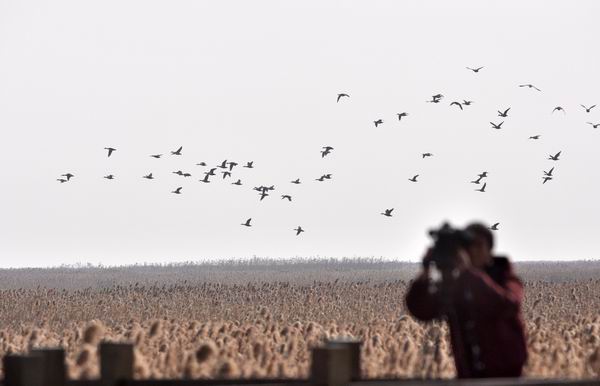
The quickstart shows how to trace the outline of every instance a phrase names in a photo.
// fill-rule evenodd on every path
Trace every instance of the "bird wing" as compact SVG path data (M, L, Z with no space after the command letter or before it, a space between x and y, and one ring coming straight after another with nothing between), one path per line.
M510 109L510 107L506 109L503 114L506 115Z
M182 148L182 146L179 146L181 147L177 149L176 152L177 153L181 152Z
M535 90L540 91L542 91L540 89L532 85L530 86L533 87Z
M597 106L595 105L591 105L593 106L589 107L589 111L590 110L595 107Z
M478 71L484 68L482 65L481 67L477 68L477 72Z

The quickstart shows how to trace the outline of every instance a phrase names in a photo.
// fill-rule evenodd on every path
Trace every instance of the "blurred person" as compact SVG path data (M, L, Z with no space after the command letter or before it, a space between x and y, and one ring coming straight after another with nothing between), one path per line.
M446 320L449 325L451 343L458 378L520 377L527 358L527 352L524 327L521 312L521 305L523 297L523 284L514 272L508 257L493 256L494 237L489 228L479 223L472 223L463 230L456 230L446 224L438 230L429 232L436 242L427 251L423 259L423 270L411 284L405 298L407 309L417 319L423 321ZM432 265L437 268L439 280L432 278Z

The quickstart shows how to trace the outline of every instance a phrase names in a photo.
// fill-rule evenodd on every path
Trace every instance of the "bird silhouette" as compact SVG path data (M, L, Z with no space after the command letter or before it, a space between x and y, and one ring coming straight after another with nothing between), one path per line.
M475 180L469 182L471 183L478 184L480 184L480 181L483 180L481 179L485 177L481 176L477 176L479 177Z
M422 155L422 159L426 158L427 157L432 157L433 155L434 154L427 152L429 153L423 153Z
M339 102L342 97L349 97L349 95L345 93L339 93L337 96L337 101L335 102Z
M463 101L462 105L465 106L469 106L473 103L475 102L468 100L463 100Z
M558 106L554 108L552 112L553 114L556 111L562 111L564 115L565 113L566 115L566 112L563 107L559 106Z
M203 179L199 180L201 182L206 183L210 183L209 178L211 174L209 174L205 173L205 175Z
M502 112L498 110L498 116L501 117L505 117L509 116L507 114L508 112L511 108L510 107L508 108Z
M196 166L206 166L208 165L204 162L199 162L201 163L197 163Z
M228 162L230 172L231 170L232 172L233 167L237 166L239 164L235 162Z
M221 164L216 167L226 169L228 168L227 165L227 160L224 160Z
M162 157L162 154L153 154L149 156L157 159L158 159Z
M468 69L474 72L474 73L478 73L480 70L484 68L483 66L481 67L475 68L465 67Z
M325 177L323 176L320 177L315 180L318 181L323 182L325 179Z
M108 153L107 157L110 157L113 152L117 150L116 149L111 147L105 147L104 149L108 151Z
M496 124L492 122L490 122L490 123L494 129L501 129L501 127L504 122L503 120L500 124Z
M600 127L600 123L595 124L591 122L586 122L589 124L595 129L599 127Z
M591 113L589 112L595 107L597 106L595 105L593 105L589 107L589 108L582 104L581 105L585 110L587 113Z
M323 158L329 154L331 153L331 152L334 148L330 146L326 146L322 148L323 150L321 152L322 158Z
M192 175L191 174L186 172L187 173L183 173L182 176L185 177L191 177Z
M543 171L544 175L550 177L552 177L552 172L553 174L554 167L553 167L548 171Z
M265 191L262 191L260 194L260 201L261 201L266 197L270 195Z
M478 177L484 178L488 176L488 172L486 171L481 172L483 173L478 174Z
M208 172L204 172L205 175L214 176L215 174L216 168L211 168Z
M173 192L172 190L172 193L177 194L181 194L182 187L180 187L176 188Z
M150 179L154 179L153 174L151 173L147 174L149 175L145 175L141 178Z
M59 181L61 184L67 182L68 180L66 179L60 178L56 180Z
M374 121L375 127L379 127L377 126L383 123L383 120L381 119L376 120Z
M250 221L251 223L252 218L248 218L245 223L240 224L243 226L250 227L251 227Z
M461 104L461 103L454 101L451 104L450 102L450 106L454 105L458 106L462 111L463 109L463 108Z
M182 152L182 146L181 146L175 151L171 151L171 154L174 155L182 155L181 150Z
M409 115L407 112L403 112L401 113L397 113L397 115L400 122L404 116L405 117Z
M548 181L552 180L554 178L550 176L544 176L542 177L543 181L542 184L544 184Z
M384 212L381 213L381 215L383 215L387 217L391 217L392 215L392 211L393 213L394 208L390 208L392 209L385 209Z
M281 195L281 199L286 199L290 202L292 201L292 197L289 195Z
M184 174L183 171L179 170L171 173L176 174L182 176Z
M550 155L548 159L550 159L548 160L558 161L561 154L561 151L560 151L554 155Z
M417 179L419 176L419 174L415 175L411 178L407 179L410 181L414 182L418 182Z
M296 231L296 236L300 235L300 234L305 231L299 226L296 228L292 230Z
M221 172L223 176L222 178L225 179L227 177L231 177L231 172L227 171L223 171Z
M237 181L232 183L232 184L237 185L242 185L241 181L239 178Z
M332 174L325 174L323 177L326 179L330 179L332 178Z
M103 178L111 180L114 179L114 175L110 174L103 177Z
M518 86L521 87L527 87L531 89L532 88L538 91L542 91L540 89L531 84L522 84Z
M253 168L253 161L249 161L249 163L248 161L244 167L247 168Z
M441 94L435 94L437 95L433 95L431 100L425 102L434 103L439 103L444 96Z
M487 183L484 183L482 187L480 189L476 189L476 191L483 192L485 192L486 187Z
M499 230L498 226L499 224L500 223L495 223L490 227L488 228L491 230Z
M533 135L535 136L530 136L529 139L531 139L536 140L540 138L540 135Z
M67 178L67 182L68 181L72 178L75 176L74 175L70 173L68 173L60 175L63 176Z
M301 183L299 178L290 182L294 184L299 184Z

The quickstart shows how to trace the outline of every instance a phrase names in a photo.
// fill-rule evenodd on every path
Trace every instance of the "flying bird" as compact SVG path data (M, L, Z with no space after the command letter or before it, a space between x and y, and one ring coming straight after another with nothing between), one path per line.
M384 212L381 213L381 215L383 215L387 217L391 217L392 215L392 211L393 213L394 208L390 208L392 209L385 209Z
M252 218L248 218L245 223L240 224L243 226L250 227L251 227L250 221L251 223Z
M483 172L479 174L478 173L478 177L479 177L483 178L488 176L488 172L486 171Z
M181 194L182 187L179 187L173 191L172 192L172 193L177 194Z
M210 183L209 178L210 174L205 173L205 175L203 179L199 180L201 182L206 183Z
M474 73L478 73L480 70L484 68L483 66L481 67L475 68L465 67L468 69L474 72Z
M162 154L154 154L149 156L152 157L158 159L162 157Z
M260 194L260 201L262 201L266 196L270 196L269 195L266 191L262 191Z
M67 178L67 182L68 181L73 177L74 177L74 175L70 173L68 173L60 175L63 176Z
M582 104L581 105L585 110L588 114L595 106L596 108L596 105L593 105L589 107L589 108Z
M296 235L298 236L299 235L303 232L305 231L299 226L296 228L292 230L296 231Z
M345 93L339 93L337 96L337 101L335 102L339 102L342 97L349 97L349 95Z
M244 167L247 168L253 168L253 161L249 161L249 163L248 161Z
M153 174L151 173L147 174L149 175L145 175L141 178L150 179L154 179Z
M550 160L557 161L559 160L559 156L561 155L561 151L560 151L554 155L550 155L548 159Z
M470 106L473 102L474 101L467 100L463 100L463 101L462 105L466 106Z
M227 177L231 177L231 172L227 171L223 171L221 172L223 176L222 178L225 179Z
M241 181L239 178L237 181L232 183L232 184L237 185L242 185Z
M540 138L540 135L533 135L535 136L530 136L529 139L531 139L536 140Z
M330 146L326 146L322 148L323 150L321 152L322 158L323 158L327 155L331 153L331 152L334 148Z
M174 155L182 155L181 150L182 152L182 146L181 146L175 151L171 151L171 154Z
M457 105L462 111L463 109L463 108L461 104L461 103L454 101L450 104L450 106L455 105Z
M495 223L490 227L488 228L491 230L499 230L498 226L499 224L500 223Z
M419 176L419 174L415 175L411 178L407 179L410 181L414 182L418 182L417 179Z
M377 126L383 123L383 120L381 119L377 119L379 120L374 121L375 127L379 127Z
M492 122L490 122L490 123L494 129L501 129L501 127L504 122L503 120L500 124L496 124Z
M208 165L204 162L199 162L201 163L197 163L196 166L206 166Z
M59 181L61 184L67 182L68 180L66 179L60 178L56 180Z
M481 176L478 176L479 177L475 180L469 182L471 183L478 184L480 184L481 179L485 177Z
M431 153L423 153L422 155L422 159L426 158L427 157L431 157L434 155Z
M226 169L228 168L227 165L227 160L224 160L221 164L216 167Z
M407 112L403 112L401 113L397 113L397 115L400 122L404 116L405 117L409 115Z
M540 89L531 84L522 84L518 86L521 87L527 87L531 89L532 88L538 91L542 91Z
M434 103L439 103L444 96L441 94L437 94L432 96L432 100L425 102Z
M283 195L282 194L281 199L286 199L290 202L292 201L292 197L289 195Z
M564 107L558 106L554 108L552 112L553 114L556 111L562 111L564 115L565 114L566 114L565 110L562 108Z
M116 149L111 147L105 147L104 149L108 151L108 156L106 157L110 157L113 152L117 150Z
M176 171L171 173L176 174L182 176L184 173L180 170Z
M211 168L208 172L204 172L205 175L209 175L209 176L213 175L214 177L216 169L217 168Z
M294 184L299 184L301 183L299 178L290 182Z
M552 177L552 172L553 174L554 167L553 167L548 171L543 171L544 175L550 177Z
M543 180L542 184L544 184L548 181L553 179L553 177L549 176L545 176L541 178L543 178Z
M487 183L484 183L482 187L479 189L474 189L477 191L481 192L485 192L485 190Z
M498 110L498 116L501 117L505 117L509 116L507 114L508 112L511 108L510 107L508 108L502 112Z
M114 175L110 174L103 177L103 178L107 179L112 180L114 179Z
M233 167L237 166L239 164L235 162L228 162L230 172L231 170L232 172Z
M586 122L589 124L595 129L599 127L600 127L600 123L595 124L591 122Z

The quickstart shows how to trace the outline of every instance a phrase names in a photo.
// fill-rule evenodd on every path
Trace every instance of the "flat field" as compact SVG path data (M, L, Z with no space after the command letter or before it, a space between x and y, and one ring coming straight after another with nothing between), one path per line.
M362 340L362 373L366 377L453 377L454 370L446 328L443 323L424 324L416 322L407 314L402 300L407 284L419 268L417 264L368 260L255 260L247 261L110 268L92 267L0 270L0 358L9 353L25 352L34 347L63 347L67 350L69 375L74 378L93 378L98 376L97 344L101 339L135 343L135 373L137 378L298 377L307 377L310 363L310 349L333 337L354 337ZM526 295L523 310L526 321L530 359L525 371L528 377L592 377L600 375L600 262L596 261L516 263L516 270L525 283Z

